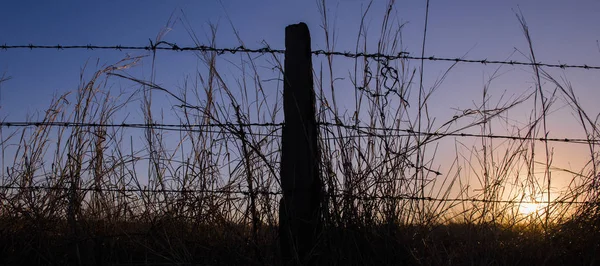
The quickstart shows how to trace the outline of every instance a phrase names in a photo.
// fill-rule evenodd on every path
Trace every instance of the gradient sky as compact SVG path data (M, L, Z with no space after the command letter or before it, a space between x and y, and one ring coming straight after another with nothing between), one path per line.
M266 0L242 1L224 0L218 1L4 1L0 10L0 43L13 44L54 44L145 45L155 37L171 16L182 18L182 10L193 29L201 36L208 31L207 22L219 24L218 44L223 47L236 46L237 42L230 30L227 14L248 47L261 47L260 42L264 40L274 48L283 48L283 34L285 25L305 21L313 33L313 49L324 49L323 36L320 30L320 18L315 1ZM427 55L458 57L468 52L467 58L505 59L517 47L526 52L526 45L514 12L519 8L525 16L530 28L539 61L553 63L557 62L594 65L600 57L597 46L600 5L599 1L544 1L543 5L537 1L441 1L431 0L430 16L426 50ZM43 102L57 90L69 89L77 84L80 70L87 60L111 64L126 52L88 51L43 51L11 50L0 52L0 73L5 73L14 79L3 85L2 98L3 112L15 113L25 102L36 107L38 100ZM369 1L359 0L328 1L330 13L336 15L337 50L353 50L360 16ZM398 17L407 23L403 37L408 51L415 55L420 55L425 1L397 1ZM181 44L191 44L190 38L181 23L176 23L174 30L164 39ZM373 35L377 36L378 17L386 1L376 0L370 20ZM184 75L161 70L159 78L174 81ZM182 56L164 55L175 57L164 64L194 64L193 60L178 62ZM590 70L573 73L577 78L594 75ZM481 82L481 70L470 75Z
M187 18L193 30L201 36L208 32L208 21L219 25L218 44L224 47L238 46L228 22L228 16L248 47L262 47L261 41L266 41L272 48L283 48L285 25L305 21L313 33L313 49L325 49L316 1L263 0L255 1L62 1L26 1L4 1L0 10L0 44L51 44L146 45L165 25L172 15L176 18ZM600 10L600 1L544 1L543 5L536 1L433 1L430 5L429 27L425 54L447 57L459 57L468 52L467 58L505 59L517 48L528 51L515 14L516 9L522 11L531 29L538 60L544 62L594 65L600 56L596 42L599 38L597 14ZM0 52L0 72L11 76L12 80L3 84L2 101L4 115L21 111L25 103L37 107L56 91L71 89L77 84L80 71L86 61L94 62L99 59L101 64L112 63L123 56L126 52L108 51L47 51L11 50ZM337 50L353 50L360 16L369 1L359 0L328 1L330 12L336 17ZM420 55L425 1L397 1L398 17L407 23L403 37L407 51L414 55ZM192 43L182 24L177 22L165 39L183 45ZM377 36L378 17L386 1L376 0L370 18L367 22L372 24L372 35ZM164 65L194 66L193 57L186 61L182 55L166 55ZM182 73L170 73L167 67L158 77L165 85L183 77ZM467 74L481 83L481 69L477 72L466 69ZM593 71L577 71L575 80L593 75ZM467 77L456 73L459 83ZM425 73L435 77L439 73L432 71ZM515 60L526 58L515 56ZM478 70L482 66L472 66Z
M305 21L311 30L313 49L325 49L324 39L316 0L292 0L152 1L15 1L7 0L2 3L0 10L0 43L10 45L36 44L43 45L68 45L83 44L106 45L148 45L173 16L175 24L164 40L183 46L194 45L181 20L186 20L202 42L209 33L209 23L219 25L217 47L235 47L239 45L229 23L229 18L248 48L261 48L263 40L275 49L284 49L284 26ZM597 41L600 37L600 0L548 0L544 1L522 0L489 1L473 0L447 1L431 0L425 55L443 57L465 57L469 59L510 60L528 61L526 57L513 51L518 50L527 53L528 47L515 14L520 11L528 22L538 62L554 63L600 65L600 49ZM26 113L33 113L46 107L53 95L78 88L80 72L86 63L94 70L97 61L101 65L114 63L127 54L144 54L134 52L69 50L64 51L20 49L0 52L0 75L4 74L13 78L1 85L0 116L8 121L23 120ZM477 64L459 64L431 100L434 114L451 116L454 108L474 108L473 102L480 99L482 88L489 76L497 67ZM326 6L335 22L337 37L335 51L354 50L360 17L369 2L364 0L330 0ZM425 0L397 1L397 18L406 24L403 34L404 48L417 57L421 52L425 12ZM156 82L168 88L178 88L187 75L193 74L199 62L192 54L164 52L158 56ZM600 84L600 71L569 69L551 72L569 79L581 100L583 105L594 117L599 111L597 105L600 93L595 84ZM492 91L498 97L504 90L509 95L518 95L534 86L530 68L506 66L500 71L505 74L495 82ZM570 111L556 112L550 137L585 137L570 129L578 126ZM370 16L367 20L372 35L377 36L386 1L375 0ZM425 86L431 86L449 64L425 61ZM147 60L138 70L141 77L148 77L150 68ZM340 73L348 73L342 62L338 65ZM133 119L139 118L139 110L131 110Z

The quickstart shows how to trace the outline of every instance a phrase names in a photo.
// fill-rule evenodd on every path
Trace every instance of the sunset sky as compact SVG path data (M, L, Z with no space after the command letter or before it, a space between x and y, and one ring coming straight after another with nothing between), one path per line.
M0 44L13 45L110 45L143 46L154 40L170 19L174 22L173 28L163 39L181 46L194 46L193 42L187 30L191 30L207 45L210 32L209 22L218 26L217 47L236 47L240 45L232 29L232 24L247 48L262 48L265 42L274 49L284 49L284 30L287 25L305 21L311 30L313 50L326 48L317 1L300 0L144 1L24 1L4 1L0 10ZM458 1L430 0L425 56L476 59L528 61L528 46L516 15L521 12L528 24L537 60L546 63L562 63L574 65L600 65L600 48L597 41L600 37L600 0L499 1L462 0ZM100 66L115 63L127 54L143 55L148 53L132 51L41 50L11 49L0 51L0 73L13 78L0 85L0 117L7 121L23 121L26 115L44 110L53 95L77 89L81 72L87 61L87 76ZM431 99L432 115L444 121L458 109L474 108L476 102L480 102L483 87L498 65L458 64ZM334 51L354 51L361 16L369 2L364 0L329 0L327 4L328 15L337 36ZM396 1L396 24L405 23L402 36L403 46L411 55L420 56L425 18L425 0ZM198 69L198 60L190 53L158 52L155 82L174 91L181 89L184 79ZM600 111L597 104L599 98L600 70L561 69L548 71L570 81L584 108L594 117ZM505 92L507 96L516 96L533 89L534 81L531 68L524 66L503 66L499 72L503 74L493 82L489 92L497 99ZM584 138L572 111L564 108L566 102L557 102L551 118L549 137L564 138ZM386 1L375 0L366 21L372 41L369 52L374 52ZM431 87L450 64L424 61L424 87ZM574 157L572 146L556 147L556 163L563 167L578 163L564 161ZM149 79L151 62L148 58L134 72L141 78ZM346 77L350 67L341 58L334 70L342 78ZM140 105L133 105L129 122L141 122ZM514 120L524 120L528 115L515 113ZM555 87L546 82L545 90L552 91ZM412 66L417 68L421 62L413 61ZM339 92L343 100L349 93Z

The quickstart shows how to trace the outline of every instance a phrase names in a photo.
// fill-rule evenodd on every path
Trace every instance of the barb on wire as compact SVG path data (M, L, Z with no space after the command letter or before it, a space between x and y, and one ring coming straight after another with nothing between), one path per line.
M319 122L318 125L329 127L330 126L334 126L357 130L380 131L384 131L403 132L408 134L398 135L391 135L387 134L384 136L407 136L418 135L444 137L448 136L459 137L472 137L485 138L498 139L521 140L535 140L545 142L563 142L581 144L600 144L600 140L576 138L536 138L504 135L484 134L462 133L452 133L430 132L422 132L410 129L385 128L379 127L349 125L342 123ZM383 135L372 132L361 132L368 136L383 136ZM349 136L352 137L358 137L361 135Z
M10 45L6 44L0 45L0 50L19 49L48 49L63 50L74 49L97 50L118 50L116 51L131 50L158 51L158 50L183 52L184 51L192 51L215 52L220 55L224 54L247 53L272 54L284 54L286 50L280 49L273 49L268 46L253 49L242 46L231 48L220 48L202 45L196 46L180 46L174 43L162 41L155 43L150 42L150 45L142 46L106 45L93 45L89 44L85 45L36 45L32 44L22 45ZM591 70L600 70L600 66L561 64L552 64L539 62L507 61L498 60L478 59L451 58L431 56L412 56L407 52L400 52L396 54L371 53L361 52L355 53L334 51L316 50L311 52L313 55L336 56L342 56L350 58L366 57L367 58L375 58L389 60L403 59L410 60L443 61L452 62L488 64L515 65L544 67L565 69L572 68Z

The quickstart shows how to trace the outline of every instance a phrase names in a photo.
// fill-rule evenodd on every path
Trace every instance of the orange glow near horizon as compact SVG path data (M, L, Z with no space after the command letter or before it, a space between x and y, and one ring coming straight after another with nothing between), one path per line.
M519 205L519 211L522 215L527 216L533 215L536 214L540 214L546 206L546 204L538 203L522 203L520 204Z

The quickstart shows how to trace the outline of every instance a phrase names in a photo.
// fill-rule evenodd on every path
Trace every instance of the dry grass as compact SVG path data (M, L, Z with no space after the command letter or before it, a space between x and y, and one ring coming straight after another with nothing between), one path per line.
M237 67L235 79L225 77L220 54L199 51L196 55L204 67L198 69L197 78L179 92L160 87L152 80L137 79L126 72L138 61L154 58L130 58L99 70L73 93L58 96L36 121L117 124L124 121L120 113L141 101L145 123L166 123L153 104L153 94L167 95L174 104L170 116L191 127L175 132L159 126L136 129L117 127L58 127L2 128L3 171L1 185L23 187L19 189L0 188L0 264L195 264L218 265L244 264L279 265L278 228L280 129L276 124L281 118L281 58L275 56L255 58L248 54L228 56ZM321 126L322 181L325 189L323 227L319 248L313 253L323 264L344 265L370 264L473 265L593 264L598 260L600 215L597 179L598 154L592 141L588 165L573 175L572 187L539 213L526 217L515 211L515 204L506 201L528 202L527 195L541 193L549 189L553 168L549 144L534 140L546 134L545 121L552 103L563 96L580 119L584 132L591 141L600 138L597 123L579 104L574 89L538 67L534 69L537 88L531 93L493 103L488 89L498 70L484 87L478 109L460 111L449 120L440 122L429 116L429 100L456 65L451 65L431 89L419 85L419 71L406 60L389 61L369 58L354 59L351 76L355 109L347 111L336 97L344 88L336 84L335 57L326 57L320 67L315 66L318 121L384 128L388 130L364 130L339 126ZM455 141L455 159L443 173L436 167L437 143L449 139L443 136L400 134L392 129L452 133L478 129L483 134L494 134L497 120L504 119L508 110L532 104L530 122L512 132L529 138L497 142L482 137L476 144ZM390 2L383 19L376 52L392 54L402 51L401 33L403 25L394 20L394 1ZM327 50L335 50L329 18L323 1L321 6ZM115 79L133 82L135 91L116 94L105 84ZM355 52L364 52L369 48L365 23L361 23ZM273 66L275 78L266 80L260 69L265 62ZM524 18L519 16L534 61L534 50ZM466 177L478 179L482 189L474 194ZM541 80L550 81L557 89L548 96ZM540 185L535 174L539 160L545 171ZM265 126L238 126L250 123L269 123ZM437 201L428 199L462 199L466 201ZM193 127L199 124L218 124L213 127ZM567 204L586 199L590 204ZM216 45L216 26L210 43ZM43 186L51 189L27 189L32 186ZM484 202L467 201L476 197ZM201 41L190 34L198 45Z

